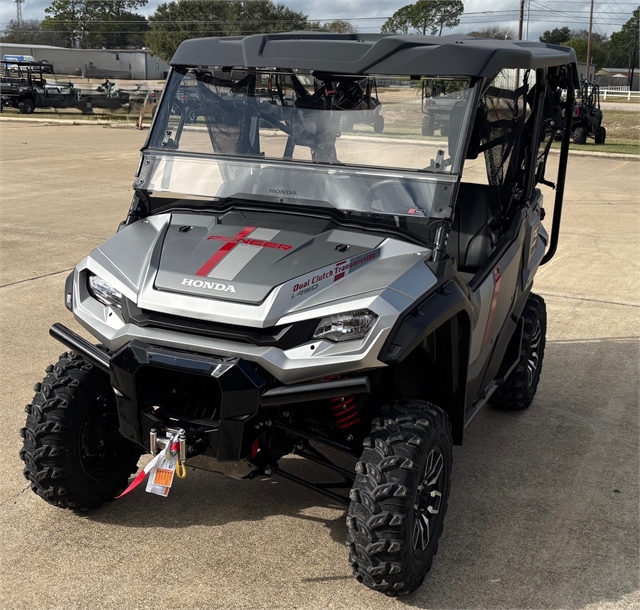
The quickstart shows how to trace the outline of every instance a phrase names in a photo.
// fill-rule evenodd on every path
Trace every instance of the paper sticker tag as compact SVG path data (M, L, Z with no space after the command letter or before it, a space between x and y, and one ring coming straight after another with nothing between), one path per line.
M166 497L168 494L172 484L176 467L178 456L172 456L168 458L163 454L151 471L146 489L147 492L152 493Z

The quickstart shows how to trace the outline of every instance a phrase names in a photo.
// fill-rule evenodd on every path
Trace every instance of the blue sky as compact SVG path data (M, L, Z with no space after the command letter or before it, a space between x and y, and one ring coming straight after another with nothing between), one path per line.
M287 6L307 13L311 19L326 20L335 18L349 20L362 32L378 32L385 18L409 2L401 0L282 0ZM572 28L587 28L590 0L525 0L530 7L529 22L529 39L536 40L544 30L566 25ZM488 25L509 26L517 30L519 0L464 0L465 12L461 24L455 31L466 32ZM639 3L623 0L596 1L594 28L596 32L609 34L620 29L621 25L628 19ZM52 0L25 0L23 7L23 18L42 18L46 8ZM0 0L0 27L15 16L15 5L13 0ZM161 0L151 0L141 13L152 14Z

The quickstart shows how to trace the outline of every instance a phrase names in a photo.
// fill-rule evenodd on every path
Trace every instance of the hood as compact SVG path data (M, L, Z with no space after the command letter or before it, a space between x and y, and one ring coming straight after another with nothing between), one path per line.
M301 226L285 222L278 228L232 216L228 219L205 215L173 214L163 241L154 288L160 291L193 294L206 297L255 304L261 303L274 288L296 278L301 278L299 285L293 287L293 292L303 294L324 284L337 281L352 271L375 259L379 253L377 249L384 240L377 236L325 227Z

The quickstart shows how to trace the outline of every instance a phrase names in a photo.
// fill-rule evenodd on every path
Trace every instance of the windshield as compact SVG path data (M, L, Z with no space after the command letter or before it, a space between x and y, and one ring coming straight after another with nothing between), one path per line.
M468 81L439 79L411 80L407 77L369 77L239 70L228 71L191 69L184 74L174 71L170 78L162 110L150 140L151 146L189 152L296 160L310 162L418 170L446 173L456 170L461 128L471 89Z
M149 138L147 154L155 153L145 186L146 190L216 198L242 197L254 200L325 205L342 210L424 217L429 217L439 181L452 182L458 169L472 88L468 80L420 79L405 77L362 77L313 73L210 69L173 70Z

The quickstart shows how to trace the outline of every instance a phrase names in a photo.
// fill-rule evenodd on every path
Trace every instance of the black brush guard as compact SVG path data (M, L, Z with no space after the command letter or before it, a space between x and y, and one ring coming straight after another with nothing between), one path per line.
M63 325L56 322L50 329L51 336L85 358L88 362L109 374L116 398L121 434L149 451L150 430L162 431L167 425L182 425L180 420L167 423L166 418L157 417L153 408L141 408L140 402L145 402L146 393L153 390L150 382L139 383L141 371L156 370L161 376L176 372L189 373L191 379L204 380L211 385L212 402L217 404L214 417L188 421L187 425L199 427L198 446L190 446L191 455L209 455L221 462L239 461L249 454L254 436L253 431L260 409L365 393L369 392L369 381L367 377L337 380L283 387L266 390L264 381L248 363L241 358L226 358L173 350L133 340L112 355L97 347ZM326 487L341 487L350 486L355 475L335 464L312 447L308 441L320 442L340 451L352 453L352 448L325 437L310 434L279 422L273 425L300 439L295 452L302 457L332 470L345 478L343 483L321 485L312 483L281 470L274 464L262 470L267 475L275 474L343 504L349 503L344 496L332 492Z

